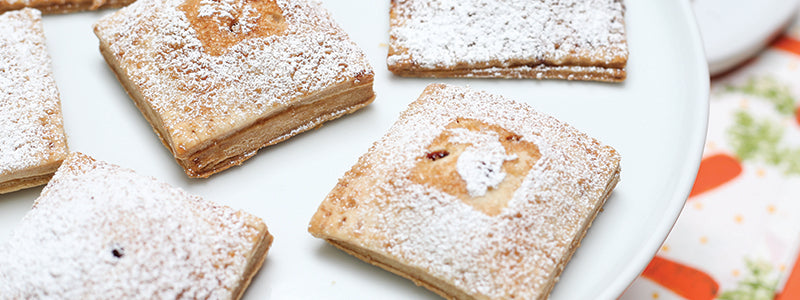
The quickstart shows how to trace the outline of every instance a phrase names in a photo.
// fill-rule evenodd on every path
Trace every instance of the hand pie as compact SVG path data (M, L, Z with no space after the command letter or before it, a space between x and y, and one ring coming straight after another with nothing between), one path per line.
M277 143L370 104L375 97L372 87L374 74L363 53L349 38L317 2L301 0L226 1L176 0L141 0L101 20L93 27L99 39L101 52L131 97L187 174L192 177L206 177L240 163L254 155L260 148Z
M9 239L0 249L0 290L4 299L39 299L43 298L74 299L94 298L99 299L239 299L262 264L273 239L261 218L207 201L152 178L138 175L134 171L96 160L79 153L73 153L68 157Z
M0 15L0 193L6 193L47 183L68 153L61 112L60 96L53 77L50 57L47 52L45 38L42 27L40 12L34 9L24 9L16 11L8 12Z
M365 261L407 278L449 299L546 299L563 269L619 179L620 158L616 151L560 121L535 111L528 106L495 95L454 86L436 84L428 86L417 101L413 102L383 138L378 141L338 183L320 206L309 225L310 233Z
M624 13L625 8L621 0L600 0L596 1L566 0L525 1L521 0L392 0L390 15L390 47L387 61L389 70L400 76L431 77L479 77L502 78L549 78L575 80L622 81L627 77L625 68L628 56L625 31Z

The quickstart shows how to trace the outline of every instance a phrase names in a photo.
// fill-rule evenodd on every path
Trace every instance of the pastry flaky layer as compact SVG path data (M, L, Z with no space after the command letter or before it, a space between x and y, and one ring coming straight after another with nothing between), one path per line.
M133 171L100 161L79 153L72 153L64 162L16 229L7 243L0 246L0 299L180 299L239 299L252 279L262 264L273 239L263 221L258 217L204 200L152 178L139 175Z
M323 202L310 222L310 233L359 258L410 279L449 299L545 299L619 179L620 157L616 151L565 123L533 110L530 106L488 93L450 85L434 84L427 87L418 100L412 103L384 137L375 143L343 177Z
M141 0L98 21L94 29L100 41L101 52L128 93L188 175L195 177L205 177L238 164L255 154L257 150L318 126L324 122L354 111L372 102L375 96L372 88L374 73L362 50L354 44L318 2L302 0L267 0L261 1L229 0L220 2L191 0Z
M68 151L63 125L60 98L52 72L51 60L46 48L46 42L41 21L41 13L34 9L23 9L0 14L0 193L6 193L46 183L67 155Z
M7 11L16 10L26 8L32 8L40 10L43 14L54 14L111 8L123 7L135 1L136 0L0 0L0 13Z
M507 0L494 1L484 0L392 0L390 15L390 46L387 61L389 70L400 76L435 77L465 77L562 79L618 82L625 79L628 54L624 17L625 7L621 0L586 1L582 0L547 0L541 1Z

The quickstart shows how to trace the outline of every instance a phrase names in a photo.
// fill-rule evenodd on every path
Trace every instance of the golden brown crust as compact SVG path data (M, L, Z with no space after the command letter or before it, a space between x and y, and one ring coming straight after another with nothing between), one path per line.
M41 22L41 13L35 9L26 8L19 10L0 14L0 45L13 45L9 47L0 47L0 59L5 68L0 72L0 102L0 116L15 126L0 126L0 138L5 146L0 148L0 194L46 183L69 153L64 130L59 94L52 74L50 57L46 48L46 41Z
M237 34L239 24L232 16L218 17L223 20L212 18L204 18L199 16L200 12L199 8L201 0L187 0L184 4L178 7L185 13L188 20L196 32L198 38L204 46L205 52L214 56L218 56L225 53L229 48L245 39L283 34L287 27L282 11L273 0L249 1L258 16L257 20L253 29L243 34ZM222 32L218 29L220 21L225 23L221 25L230 29Z
M192 298L239 299L263 264L273 238L264 222L256 216L205 200L152 178L139 175L134 171L103 162L73 151L67 158L37 199L7 245L0 252L0 282L6 283L2 294L11 299L29 299L46 295L61 299L81 298L87 295L104 298ZM70 268L63 268L64 260L69 261ZM17 276L23 271L27 276Z
M366 262L384 269L392 273L410 280L418 286L422 286L428 289L442 297L448 299L473 299L463 292L432 276L422 270L414 269L410 267L379 253L355 246L340 240L326 239L327 242L347 253Z
M23 178L13 180L0 183L0 194L8 193L16 191L23 189L37 186L45 184L51 179L54 173L48 173L50 174L39 175Z
M266 225L260 220L251 220L252 224L247 224L258 232L256 246L252 249L251 253L247 254L249 258L245 271L240 282L233 291L233 299L241 299L241 298L254 277L261 268L265 260L274 238L268 231Z
M564 0L525 2L503 1L402 0L391 1L390 18L390 39L387 64L390 71L400 76L417 77L451 77L518 78L583 80L618 82L625 80L628 55L624 24L624 4L619 0L595 1L591 2Z
M163 1L147 0L126 8L99 21L93 28L99 39L101 52L121 83L165 145L190 177L206 177L241 163L255 154L261 148L281 141L363 107L376 98L372 88L374 74L364 55L320 6L314 3L275 1L254 2L242 1L232 5L221 5L215 2L172 0Z
M127 79L120 76L119 64L114 55L111 54L105 41L101 40L100 51L128 94L142 113L164 145L172 152L176 160L190 177L203 178L241 164L245 160L255 155L258 149L281 142L299 133L313 129L325 122L356 111L370 104L376 98L372 86L374 74L366 74L358 79L360 83L356 85L343 85L326 90L306 100L298 101L301 105L297 105L255 121L249 126L220 139L207 141L202 148L189 150L174 147L165 137L163 122L145 101L139 89Z
M308 231L353 255L409 279L449 299L546 299L564 268L619 179L620 159L615 150L563 123L534 111L527 106L489 94L446 85L430 85L402 116L385 137L374 144L355 166L342 177L310 221ZM477 199L483 199L488 205L472 203ZM507 199L506 189L511 189L511 199ZM510 184L522 177L520 184Z
M100 39L100 51L107 63L126 92L143 115L159 138L163 145L172 150L172 144L164 138L169 136L164 131L163 122L156 114L149 105L144 102L144 98L137 86L131 83L127 78L122 76L123 72L120 68L119 62L113 54L109 50L107 41ZM95 33L98 34L97 30L95 27Z
M376 98L372 88L372 77L370 76L364 84L332 95L327 95L316 101L306 104L289 107L285 110L276 114L257 120L248 127L238 131L223 139L210 142L208 147L197 150L193 153L188 153L175 157L190 177L199 177L204 178L221 171L240 164L245 160L255 155L258 150L264 147L276 144L300 133L319 127L325 122L356 111L368 105ZM229 153L242 153L234 156L225 155Z
M136 0L108 0L104 1L88 0L30 0L29 3L19 2L10 3L10 1L4 0L0 0L0 13L7 11L22 9L26 7L38 9L44 14L58 14L101 9L117 8L122 7L134 2Z
M525 66L513 67L474 68L458 69L425 70L408 66L396 65L390 65L388 69L398 76L408 77L455 78L463 77L470 78L495 78L518 79L550 79L573 80L582 80L612 82L623 82L627 76L626 68L587 67L577 66L558 66L536 65L532 67Z

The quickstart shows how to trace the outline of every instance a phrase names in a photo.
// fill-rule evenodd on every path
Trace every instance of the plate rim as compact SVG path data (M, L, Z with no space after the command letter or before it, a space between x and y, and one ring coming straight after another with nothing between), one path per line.
M694 53L693 58L698 66L695 70L695 76L706 79L698 83L703 101L694 107L700 109L699 114L705 117L700 122L701 130L697 130L692 137L686 139L690 145L687 154L695 153L688 156L692 160L687 162L679 173L679 180L677 186L681 187L665 198L670 199L670 210L662 215L657 229L640 249L635 257L630 258L632 262L623 268L622 272L616 275L616 279L599 295L597 299L617 299L628 289L644 270L663 244L677 221L689 196L698 172L704 151L708 126L710 87L710 75L702 38L689 0L678 1L681 11L687 22L689 39L694 41L696 47L692 47Z

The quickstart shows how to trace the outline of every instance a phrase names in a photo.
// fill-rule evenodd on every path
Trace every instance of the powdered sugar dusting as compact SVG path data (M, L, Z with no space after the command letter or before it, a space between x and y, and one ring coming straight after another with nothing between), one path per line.
M45 45L45 37L42 29L40 12L31 8L6 13L0 16L0 181L15 178L14 173L46 164L66 156L66 145L63 129L59 96L51 71L51 61Z
M31 1L32 0L0 0L0 8L4 8L2 9L5 10L4 6L12 9L15 7L20 6L26 6L30 5Z
M539 1L517 0L490 1L486 0L439 0L431 1L409 0L396 0L392 9L391 50L388 59L389 65L400 64L410 64L425 69L460 67L475 65L479 67L511 67L523 64L532 65L544 63L548 65L559 65L608 66L623 67L628 55L624 27L624 6L620 0L543 0Z
M148 299L228 299L244 274L247 261L245 255L253 249L258 232L252 225L261 221L256 217L205 201L154 179L137 175L132 171L92 159L80 154L72 154L58 171L7 243L0 248L0 299L82 299L86 298L127 299L141 298Z
M248 34L257 25L256 20L259 16L258 12L251 6L245 5L245 1L229 0L200 0L200 4L198 10L198 17L210 17L218 20L220 26L219 30L230 30L236 34ZM238 22L231 27L223 26L229 19L236 19Z
M94 26L100 40L106 42L127 76L142 91L143 97L162 120L167 131L166 139L175 143L174 148L191 148L221 135L246 126L251 122L294 104L301 97L313 95L343 82L357 82L362 76L374 73L363 53L349 38L317 1L275 0L283 15L287 28L280 34L245 39L229 48L223 55L215 56L207 54L185 14L178 8L184 0L141 0L101 20ZM211 14L226 10L210 9L200 13Z
M461 178L465 180L468 192L471 197L476 197L485 195L489 187L496 188L502 182L506 175L502 168L503 162L517 159L517 155L507 155L506 150L500 142L497 133L491 131L473 132L464 128L455 128L447 130L450 132L450 141L454 143L470 144L459 157L457 163L457 171Z
M448 85L431 85L417 102L412 103L386 135L359 161L359 166L367 166L347 175L337 189L363 185L356 182L368 181L367 189L354 192L355 205L340 207L351 219L376 221L359 226L358 234L337 232L351 227L323 228L333 237L355 238L353 243L389 256L453 285L467 294L495 299L545 299L568 257L570 246L576 241L596 210L602 205L606 187L618 177L619 156L613 149L553 118L532 110L529 106L483 92ZM454 196L409 179L410 172L431 142L456 118L467 118L499 126L538 146L541 155L500 214L491 216L474 209Z

